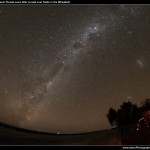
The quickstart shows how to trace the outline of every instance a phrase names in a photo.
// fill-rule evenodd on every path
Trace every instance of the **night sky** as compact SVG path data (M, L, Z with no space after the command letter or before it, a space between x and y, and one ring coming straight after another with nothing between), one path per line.
M150 97L150 5L52 5L0 5L0 121L21 127L26 128L43 131L61 133L76 133L87 132L111 128L106 116L110 107L117 108L125 101L130 101L138 105L145 99Z

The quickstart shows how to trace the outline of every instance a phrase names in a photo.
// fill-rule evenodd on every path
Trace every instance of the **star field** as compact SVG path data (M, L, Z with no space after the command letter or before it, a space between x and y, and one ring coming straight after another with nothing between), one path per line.
M146 98L150 98L149 92L150 88L150 72L149 68L150 62L150 15L150 5L125 5L120 5L13 5L1 5L0 8L0 85L0 121L15 125L21 127L48 132L65 133L76 133L87 132L111 128L106 116L110 107L118 108L124 101L130 101L139 105L141 101Z

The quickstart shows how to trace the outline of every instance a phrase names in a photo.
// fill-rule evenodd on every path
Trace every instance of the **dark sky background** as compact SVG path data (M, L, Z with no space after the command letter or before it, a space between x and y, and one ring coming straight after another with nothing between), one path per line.
M111 128L106 116L110 107L119 108L123 101L130 101L139 105L141 101L150 97L150 5L0 5L0 121L21 127L50 132L69 133L74 133L87 132Z

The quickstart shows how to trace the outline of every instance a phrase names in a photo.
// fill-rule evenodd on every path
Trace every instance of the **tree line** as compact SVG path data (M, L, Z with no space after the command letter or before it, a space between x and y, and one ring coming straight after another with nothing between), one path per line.
M119 106L121 107L119 109L115 109L111 107L110 106L109 111L107 115L106 115L111 126L116 126L121 127L127 125L133 124L135 123L142 117L143 113L149 110L150 110L150 99L146 99L140 104L142 105L138 107L137 105L132 103L133 102L127 101L129 102L123 102L123 104Z

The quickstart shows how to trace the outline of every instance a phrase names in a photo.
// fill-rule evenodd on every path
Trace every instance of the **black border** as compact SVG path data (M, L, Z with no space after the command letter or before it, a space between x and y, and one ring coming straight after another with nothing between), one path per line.
M80 4L86 5L90 5L95 4L93 5L102 4L107 5L107 4L111 5L116 4L144 4L148 5L150 3L146 3L146 2L147 1L139 0L129 0L131 1L124 0L120 1L116 0L111 1L109 0L57 0L43 1L37 0L39 1L0 1L0 5L66 5L75 4L79 5L77 4L82 5ZM145 3L143 3L144 1Z
M141 0L132 0L128 1L123 0L121 1L99 0L93 0L89 1L85 0L64 0L62 1L53 0L49 1L15 1L0 1L0 6L3 5L37 5L73 5L71 4L76 5L106 5L123 4L137 4L142 5L140 4L148 5L150 4L145 1ZM130 147L135 147L138 145L125 145L121 146L111 145L77 145L55 145L57 146L51 145L0 145L0 147L17 147L15 148L22 146L27 148L30 147L34 148L34 146L37 150L37 147L42 149L45 148L49 147L56 148L70 148L68 149L76 148L80 148L82 149L87 148L96 149L94 148L103 149L112 149L110 150L116 149L114 150L121 149L121 150L126 148L123 147L127 147L126 149ZM137 147L143 147L150 147L150 146L145 145L141 146L143 145Z

